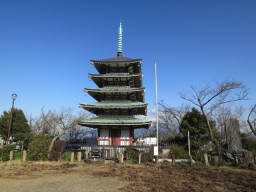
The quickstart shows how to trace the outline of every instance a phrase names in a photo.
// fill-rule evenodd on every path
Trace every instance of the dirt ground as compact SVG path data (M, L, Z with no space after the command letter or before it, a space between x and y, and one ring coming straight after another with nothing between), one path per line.
M112 191L110 192L122 191L131 192L136 191L140 192L148 191L152 192L157 191L202 191L206 192L215 191L243 191L245 192L256 191L256 171L232 168L206 168L198 166L180 165L173 167L169 165L157 165L149 164L145 165L125 164L118 164L110 162L106 164L102 162L90 163L73 163L41 162L29 162L25 163L11 162L9 163L0 163L0 192L73 192Z

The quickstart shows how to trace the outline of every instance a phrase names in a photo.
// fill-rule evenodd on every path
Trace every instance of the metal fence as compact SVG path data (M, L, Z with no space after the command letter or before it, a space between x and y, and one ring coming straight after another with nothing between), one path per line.
M118 159L118 155L120 152L124 153L127 146L117 146L119 147L111 146L84 146L79 149L75 151L85 151L89 153L89 158L93 158L95 157L105 159ZM129 146L129 148L132 148L137 150L141 152L142 153L149 153L152 151L152 147L150 146Z

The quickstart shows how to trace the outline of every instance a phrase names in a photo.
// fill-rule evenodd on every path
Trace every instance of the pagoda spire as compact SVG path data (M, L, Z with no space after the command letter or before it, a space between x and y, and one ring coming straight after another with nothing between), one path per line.
M120 21L120 24L118 32L118 49L117 56L122 56L122 35L123 29L122 28L122 24Z

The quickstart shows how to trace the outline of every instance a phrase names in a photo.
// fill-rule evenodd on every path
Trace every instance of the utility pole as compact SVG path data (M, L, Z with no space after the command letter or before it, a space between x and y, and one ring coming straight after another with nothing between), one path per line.
M155 61L155 91L156 107L156 126L157 136L156 134L157 138L156 137L157 143L156 150L155 153L158 161L159 144L159 140L158 125L158 98L157 83L157 64Z
M10 113L9 125L8 130L8 134L6 144L11 144L9 143L10 141L11 131L13 119L14 104L14 103L17 97L17 94L13 93L15 94L12 94L12 105Z

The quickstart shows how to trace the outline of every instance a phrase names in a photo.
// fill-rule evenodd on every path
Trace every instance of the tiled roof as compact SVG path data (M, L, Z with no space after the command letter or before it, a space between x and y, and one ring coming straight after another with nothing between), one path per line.
M124 124L128 125L145 124L151 124L151 121L143 119L140 119L128 116L101 116L97 117L80 121L79 124L93 124L95 125L100 124L117 125Z
M119 62L128 62L141 61L141 59L134 59L121 56L115 56L117 57L110 58L99 60L91 60L92 62L99 63Z
M82 104L79 106L84 107L101 108L122 108L139 107L146 107L147 105L146 103L138 102L125 101L121 100L123 101L107 101L97 102L86 104Z
M94 77L135 77L143 75L140 73L136 74L122 73L109 73L105 74L88 74Z

